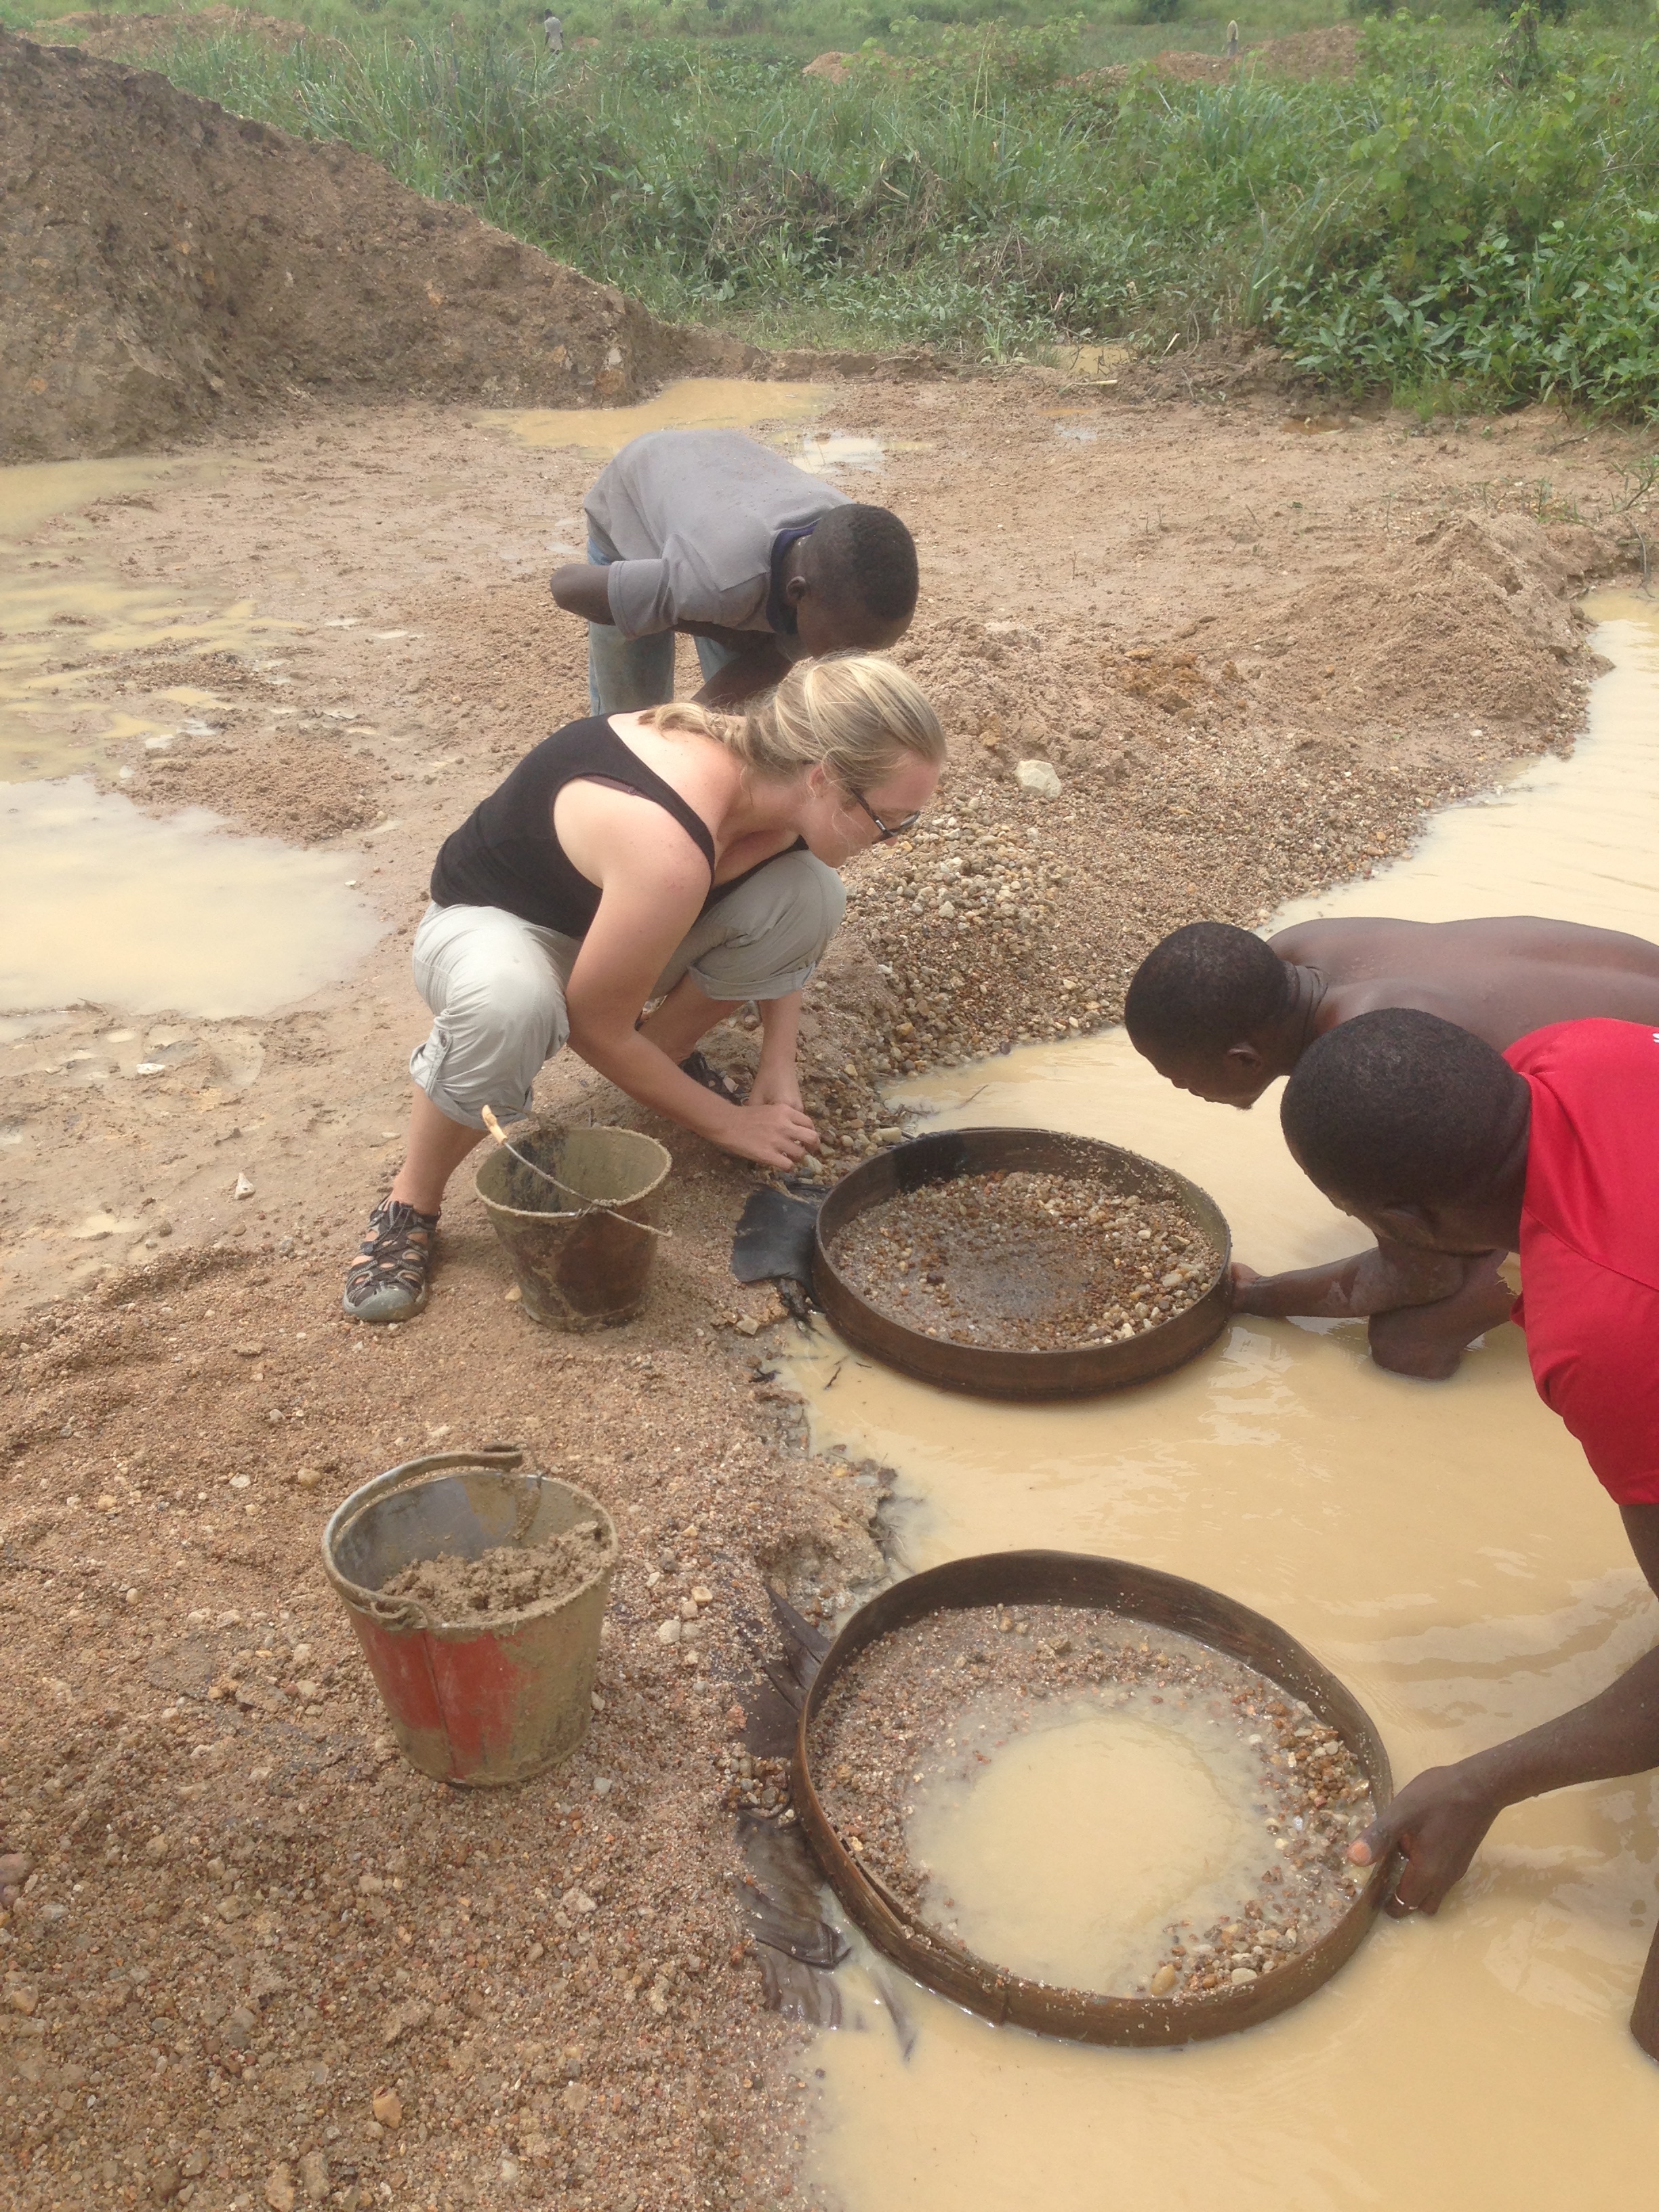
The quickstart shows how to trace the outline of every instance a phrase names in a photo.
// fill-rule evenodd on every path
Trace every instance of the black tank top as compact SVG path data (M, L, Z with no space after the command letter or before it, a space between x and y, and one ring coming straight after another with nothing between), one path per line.
M641 796L660 805L683 827L702 854L710 872L711 892L704 910L742 881L712 886L716 855L711 832L697 812L619 738L606 718L594 717L571 723L538 744L442 845L431 879L431 896L439 905L484 905L501 908L539 926L576 938L586 936L598 910L601 890L577 870L557 841L552 821L552 805L562 788L574 780L592 781Z

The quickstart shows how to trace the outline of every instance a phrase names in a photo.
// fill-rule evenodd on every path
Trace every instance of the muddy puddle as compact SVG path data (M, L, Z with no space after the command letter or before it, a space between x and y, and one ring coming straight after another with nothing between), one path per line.
M480 417L484 423L500 425L532 447L574 447L591 458L609 459L635 438L654 429L723 428L751 429L761 424L802 422L822 412L836 392L825 384L709 378L682 380L668 386L647 401L630 407L493 411Z
M574 447L591 459L609 460L633 439L652 430L705 428L781 429L816 416L837 396L833 386L706 378L678 382L641 405L615 409L503 411L483 417L535 447ZM931 450L927 441L896 441L870 433L811 428L771 440L806 472L824 476L878 474L890 453ZM561 525L567 537L580 526Z
M216 736L231 705L207 685L176 682L153 691L130 681L120 701L94 695L115 659L165 648L182 656L228 652L252 659L297 627L206 583L135 581L119 574L77 516L94 502L136 495L180 467L197 475L214 464L129 459L0 469L0 864L18 924L0 941L0 1009L20 1017L91 1001L139 1016L166 1011L204 1018L261 1014L306 995L348 970L383 933L383 925L352 883L353 855L299 851L269 838L239 836L200 809L159 820L96 779L131 777L120 756L169 750L177 738Z
M18 925L0 939L0 1006L20 1014L88 1001L142 1015L163 1010L208 1019L264 1013L310 994L348 970L380 938L385 925L349 881L353 855L296 850L272 839L226 834L216 817L197 808L162 820L143 814L121 794L100 791L87 777L0 787L0 869Z
M934 1774L917 1790L906 1836L914 1863L928 1867L924 1915L980 1954L1029 1978L1110 1994L1129 1995L1144 1987L1167 1948L1166 1925L1175 1914L1207 1922L1230 1911L1257 1874L1263 1852L1255 1765L1236 1742L1219 1749L1206 1738L1206 1716L1151 1711L1143 1692L1128 1692L1121 1711L1092 1699L1073 1699L1033 1722L1016 1701L987 1704L957 1724L978 1763L971 1773Z
M1146 2202L1241 2212L1340 2212L1411 2203L1426 2212L1540 2212L1645 2191L1659 2145L1659 2076L1624 2026L1654 1923L1659 1790L1641 1778L1565 1791L1505 1814L1438 1920L1383 1923L1326 1990L1265 2028L1174 2053L1095 2052L993 2028L915 1988L861 1949L842 1972L847 2030L817 2041L823 2114L812 2179L841 2212L920 2212L962 2203L1104 2212ZM1468 1753L1589 1696L1652 1644L1659 1622L1611 1507L1567 1434L1534 1396L1518 1330L1496 1330L1449 1384L1418 1385L1373 1368L1358 1327L1243 1320L1188 1368L1123 1396L1038 1410L945 1397L878 1369L824 1337L796 1363L819 1449L873 1455L897 1468L896 1546L908 1566L1003 1547L1050 1546L1125 1556L1194 1577L1261 1609L1311 1646L1370 1709L1400 1777ZM1398 914L1424 920L1528 910L1659 934L1659 612L1651 601L1601 599L1599 646L1615 665L1593 693L1589 731L1571 761L1536 763L1490 799L1443 816L1409 860L1294 911ZM1355 1232L1292 1168L1279 1136L1275 1091L1248 1115L1186 1098L1159 1082L1115 1033L927 1079L925 1091L946 1124L1037 1122L1131 1145L1194 1176L1230 1216L1238 1256L1273 1269L1356 1249Z
M0 781L108 768L140 742L160 749L169 744L189 719L185 692L174 690L155 698L131 682L121 702L97 695L112 659L166 648L184 655L231 652L252 657L299 626L263 615L252 599L234 598L210 580L134 582L107 558L82 512L99 501L138 499L165 478L214 473L219 463L132 459L24 465L0 471ZM48 524L58 525L46 541L38 536Z

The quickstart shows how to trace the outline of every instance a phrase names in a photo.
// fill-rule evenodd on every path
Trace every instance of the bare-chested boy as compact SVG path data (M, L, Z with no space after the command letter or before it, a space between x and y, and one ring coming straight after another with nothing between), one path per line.
M1125 1019L1133 1046L1176 1085L1209 1100L1248 1108L1322 1035L1358 1015L1382 1007L1408 1007L1440 1015L1503 1052L1529 1032L1559 1022L1604 1017L1659 1026L1659 946L1625 933L1522 915L1434 924L1366 917L1304 922L1265 940L1231 925L1204 921L1172 933L1144 961L1127 994ZM1371 1352L1380 1364L1406 1374L1438 1380L1454 1372L1465 1346L1508 1317L1513 1297L1491 1258L1472 1259L1383 1244L1341 1261L1268 1278L1235 1267L1235 1308L1260 1315L1369 1318Z

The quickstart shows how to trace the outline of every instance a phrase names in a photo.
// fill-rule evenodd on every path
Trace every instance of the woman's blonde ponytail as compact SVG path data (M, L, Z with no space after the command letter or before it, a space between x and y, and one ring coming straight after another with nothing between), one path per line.
M726 746L756 776L784 781L819 764L849 793L878 787L908 757L937 765L946 757L945 738L937 715L914 678L880 656L851 651L795 664L777 686L740 714L725 714L690 702L674 702L653 710L648 719L661 732L685 731L708 737Z

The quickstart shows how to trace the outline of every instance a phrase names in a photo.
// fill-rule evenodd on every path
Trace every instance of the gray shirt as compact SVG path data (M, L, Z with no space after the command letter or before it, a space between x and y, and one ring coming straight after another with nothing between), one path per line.
M768 617L775 542L781 532L805 526L846 501L846 495L739 433L722 430L663 431L633 440L603 471L585 498L584 509L599 538L617 556L608 570L608 599L614 624L627 639L667 630L687 620L772 635L787 659L800 657L794 635L775 629Z

